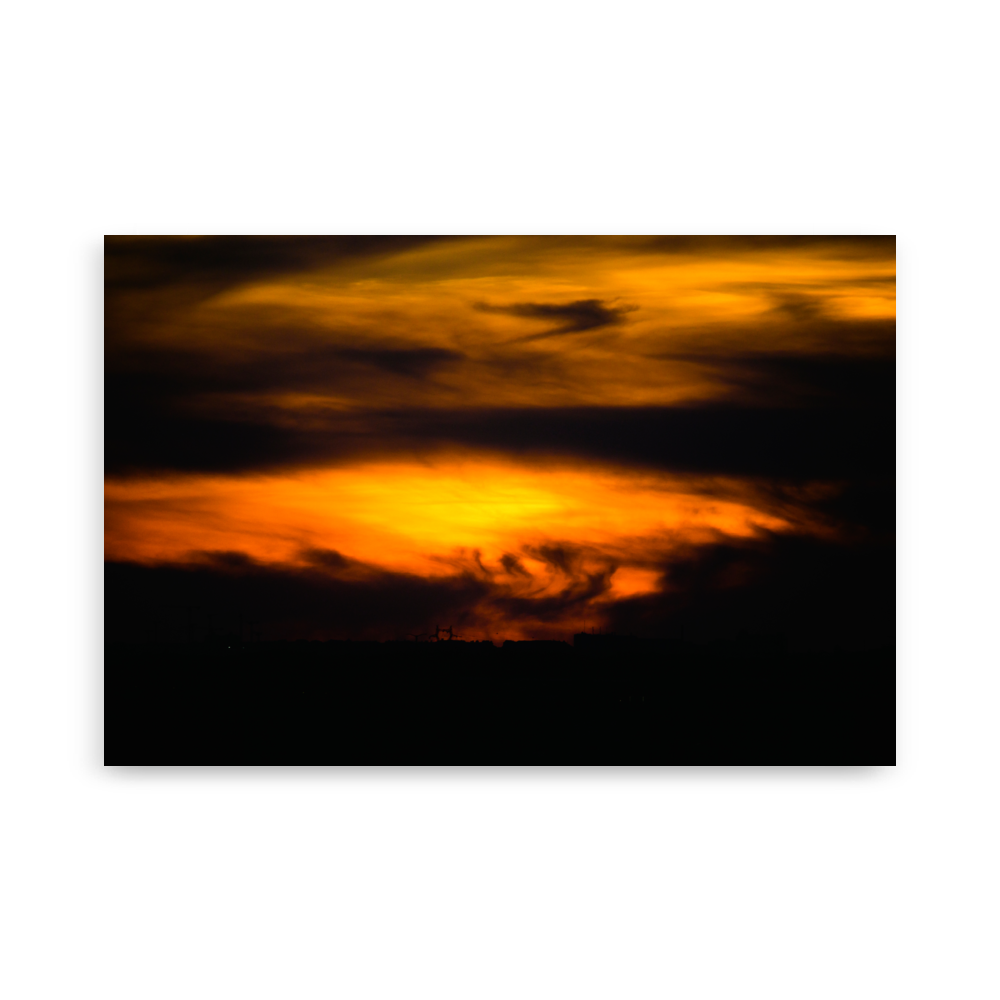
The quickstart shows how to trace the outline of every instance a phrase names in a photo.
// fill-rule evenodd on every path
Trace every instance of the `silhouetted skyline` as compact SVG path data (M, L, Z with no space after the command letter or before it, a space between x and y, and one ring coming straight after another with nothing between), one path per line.
M240 643L232 636L219 636L215 643L111 645L107 657L106 759L108 763L427 763L433 760L469 763L654 763L894 763L894 658L892 649L795 655L780 636L743 636L734 641L701 646L680 641L581 633L571 643L548 640L527 641L353 642L344 640Z

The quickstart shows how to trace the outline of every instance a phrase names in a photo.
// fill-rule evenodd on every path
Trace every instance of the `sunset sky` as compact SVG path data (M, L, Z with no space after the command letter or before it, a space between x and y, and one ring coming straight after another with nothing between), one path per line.
M802 644L872 645L892 638L895 241L890 237L108 237L106 241L106 598L108 635L173 634L192 609L221 623L241 616L266 638L396 638L449 625L466 638L563 638L587 627L710 638L742 631L783 632Z

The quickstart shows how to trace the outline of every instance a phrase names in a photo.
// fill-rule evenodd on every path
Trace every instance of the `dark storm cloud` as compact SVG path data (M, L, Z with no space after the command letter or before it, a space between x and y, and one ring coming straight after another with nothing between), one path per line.
M776 300L774 311L780 318L789 320L795 323L809 322L813 323L824 316L824 300L818 296L785 292L777 294L772 292L770 296Z
M577 572L581 561L582 552L578 549L572 548L564 544L559 545L553 544L535 546L526 546L526 551L536 558L568 576L572 575Z
M200 282L220 287L268 276L306 271L334 263L395 253L454 237L426 236L228 236L165 237L105 236L106 285L112 290L138 290Z
M411 432L420 429L425 438L488 448L521 455L558 455L685 472L799 477L834 476L884 469L887 457L892 455L893 427L883 416L876 422L867 411L817 407L798 411L744 407L660 407L596 408L466 412L452 423L445 415L413 414Z
M519 303L504 306L479 303L475 307L482 312L504 314L522 318L543 320L560 324L542 333L531 334L519 339L526 341L542 339L547 337L580 332L621 324L628 312L634 311L633 307L626 306L616 307L610 306L598 299L576 300L565 304Z
M687 236L655 236L635 238L636 248L652 253L675 254L714 254L777 251L798 251L818 249L831 256L846 259L882 259L894 255L896 237L892 235L757 235L735 236L726 235L710 236L691 235Z
M339 571L347 570L352 565L351 561L335 550L325 549L306 549L303 554L307 562L313 565L330 570Z
M344 348L334 353L339 360L357 362L393 374L416 378L424 378L445 365L462 361L465 356L460 352L448 349L427 347L408 349L375 349Z
M531 578L530 572L523 566L518 557L510 553L504 553L501 557L500 562L504 569L508 574L520 576L524 578Z
M593 600L602 596L610 589L611 569L606 569L585 574L582 578L572 579L560 592L551 595L533 596L502 592L490 595L489 610L500 618L515 622L527 620L545 623L557 624L566 620L567 616L583 617Z
M339 423L327 422L322 434L301 433L289 425L290 419L257 402L240 402L241 394L296 392L328 393L344 386L383 385L387 376L416 382L464 359L460 352L441 348L403 348L373 345L362 348L316 343L291 334L277 348L221 357L187 355L180 351L153 351L110 358L105 375L106 471L113 474L130 468L222 470L251 469L301 460L317 454L336 455L339 450L350 452L365 437L363 415L340 419ZM333 436L344 437L340 446Z
M210 553L190 562L151 567L130 563L106 563L105 580L108 636L111 641L156 638L157 629L167 638L184 639L186 629L235 631L241 624L265 638L385 638L425 631L430 623L459 624L487 596L490 584L465 574L429 579L363 565L332 552L313 552L310 567L260 565L241 553Z
M659 592L619 600L608 609L607 628L626 634L667 635L699 641L733 638L742 633L769 633L787 637L793 644L810 648L824 647L873 648L894 642L895 582L895 550L891 536L867 538L849 544L794 533L741 540L733 539L676 553L665 563Z
M755 476L838 477L884 471L892 464L894 434L891 411L872 413L865 408L812 407L799 410L733 406L729 407L657 407L379 411L331 415L302 428L277 426L269 422L204 419L136 407L107 434L106 469L116 474L130 470L238 471L427 452L458 445L529 457L551 455L677 471Z
M177 349L169 351L152 349L141 352L122 352L108 361L105 386L112 405L119 394L132 398L156 396L163 402L189 401L210 393L317 391L335 392L365 376L394 375L418 379L427 378L445 366L464 360L462 352L438 347L402 347L374 342L362 347L320 341L297 330L288 330L271 340L228 355L198 354Z
M531 590L531 574L511 555L507 581L472 571L431 578L388 571L321 550L311 552L308 566L263 565L238 552L205 553L187 562L149 566L108 562L105 576L108 640L113 641L202 638L209 633L245 631L266 639L325 638L386 639L427 632L439 624L504 637L504 625L531 621L564 635L586 620L622 634L677 637L697 642L722 640L748 633L782 635L800 648L871 648L892 643L894 615L894 549L891 537L834 542L801 534L763 534L751 539L732 539L678 550L662 563L659 590L639 596L609 600L613 565L582 571L571 541L554 545L565 553L555 558L569 569L558 592Z
M513 555L503 565L516 581L514 586L494 574L462 570L431 578L390 571L350 559L335 551L315 550L306 553L308 566L259 564L241 552L193 553L189 561L148 566L132 563L105 563L106 631L110 641L188 638L190 633L254 631L264 638L328 638L383 639L425 633L438 624L453 626L459 635L465 626L478 629L507 620L516 623L529 619L542 623L558 623L608 590L612 568L568 574L557 593L532 593L532 576Z
M441 373L458 371L471 361L460 351L434 346L403 346L371 340L360 347L345 336L331 343L307 328L285 328L242 349L215 355L158 346L109 352L106 374L106 470L118 474L131 470L237 471L430 450L458 445L524 454L554 454L688 471L758 475L842 475L890 466L895 373L891 322L840 323L842 329L864 328L863 339L881 346L874 352L848 354L760 351L676 352L654 358L653 362L679 361L700 368L724 392L697 406L462 407L406 405L412 388L426 387ZM358 401L349 411L316 410L299 412L276 409L267 396L284 393L336 394L342 390ZM516 379L548 362L544 358L501 355L491 367ZM786 304L807 327L831 321L815 318L815 307L806 300ZM375 391L390 395L395 407L381 406Z
M471 237L402 235L368 236L105 236L106 283L112 290L145 289L200 281L221 287L268 276L300 272L355 259L372 258L402 252L437 242L463 240ZM895 236L653 236L624 238L629 251L654 254L692 254L821 249L830 255L853 259L883 258L895 254ZM560 247L592 247L603 242L601 237L554 237Z
M116 438L123 465L141 466L155 453L165 467L203 471L238 470L426 454L429 448L458 445L495 450L543 461L555 456L695 475L744 477L759 506L796 523L804 511L844 539L890 539L895 529L894 434L892 412L877 414L865 409L810 408L797 411L750 408L594 410L492 411L431 416L425 412L372 414L353 428L345 426L334 432L284 430L270 425L166 420L155 426L133 427L134 439ZM580 574L572 547L552 545L525 553L571 576ZM516 553L507 553L501 562L511 576L531 577ZM578 584L562 602L587 589ZM811 490L813 482L832 484L828 489ZM561 603L551 602L547 612L554 615Z
M697 361L711 367L714 379L731 387L725 401L729 404L744 405L802 407L867 408L884 411L894 405L896 365L893 356L861 356L762 352L757 354L686 355L684 360Z

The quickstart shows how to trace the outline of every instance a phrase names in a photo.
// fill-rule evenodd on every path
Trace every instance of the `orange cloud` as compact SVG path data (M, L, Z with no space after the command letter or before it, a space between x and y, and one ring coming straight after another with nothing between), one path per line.
M444 459L433 462L384 462L277 475L205 476L112 480L107 483L106 554L111 560L176 561L198 551L240 551L259 561L295 563L310 549L333 549L350 558L396 571L432 574L476 551L483 565L503 574L503 555L515 552L536 579L545 575L545 562L531 557L532 548L563 540L633 567L616 578L616 592L623 595L655 588L655 574L643 569L668 544L723 534L742 537L789 527L787 521L747 503L713 497L677 477L614 470L535 466L479 456Z
M841 354L885 349L895 311L894 258L862 253L838 243L769 248L726 242L693 246L688 252L655 252L656 243L642 238L608 237L576 238L486 237L423 245L382 257L340 260L288 273L247 278L194 304L180 295L175 309L155 298L149 311L130 321L130 349L178 352L192 363L231 370L273 364L275 376L292 382L292 387L271 387L258 398L264 408L276 397L302 405L471 407L476 406L668 405L715 398L727 389L704 362L705 353L781 352ZM191 404L246 407L254 397L220 385L192 392ZM598 318L590 322L561 322L557 313L590 301ZM423 351L429 363L417 373L391 360ZM293 363L299 357L316 359L315 375Z

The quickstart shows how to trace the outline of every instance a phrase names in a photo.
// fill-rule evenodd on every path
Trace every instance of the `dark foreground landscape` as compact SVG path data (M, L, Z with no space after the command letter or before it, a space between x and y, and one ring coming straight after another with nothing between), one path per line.
M106 763L111 765L310 764L765 764L888 765L895 761L895 650L790 654L776 640L751 640L707 646L583 634L574 643L508 642L499 647L486 642L236 642L109 645L106 655Z
M105 763L113 765L627 765L895 765L895 649L804 656L746 642L706 647L577 636L575 648L563 643L434 643L292 642L105 646Z

